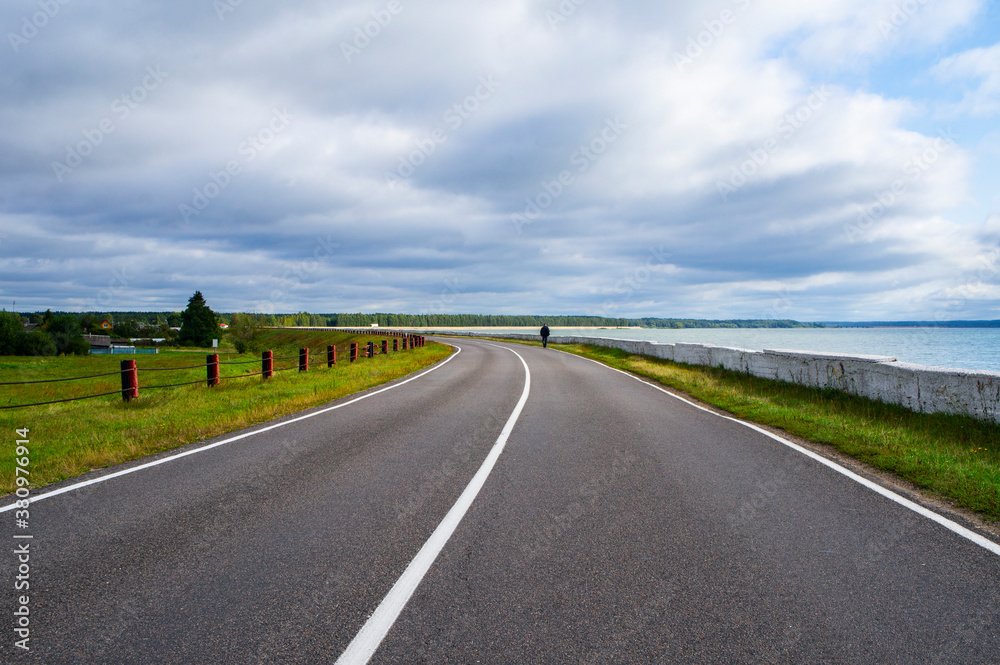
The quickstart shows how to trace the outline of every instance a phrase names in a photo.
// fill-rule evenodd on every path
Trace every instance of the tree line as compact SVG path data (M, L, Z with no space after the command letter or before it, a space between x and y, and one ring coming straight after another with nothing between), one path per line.
M76 313L44 311L28 315L26 320L16 313L0 312L0 355L44 355L87 354L90 346L83 338L83 333L106 334L114 338L160 340L166 345L207 347L216 339L227 338L239 353L259 350L262 327L332 327L365 328L375 324L381 327L540 327L544 324L554 327L601 327L686 328L779 328L824 327L823 323L803 323L791 320L718 320L650 317L640 318L614 318L580 315L422 314L380 313L349 313L315 314L304 312L292 314L216 313L208 305L202 293L197 290L189 299L187 308L181 312L96 312ZM35 324L34 330L25 329L26 321ZM228 330L219 327L223 323Z

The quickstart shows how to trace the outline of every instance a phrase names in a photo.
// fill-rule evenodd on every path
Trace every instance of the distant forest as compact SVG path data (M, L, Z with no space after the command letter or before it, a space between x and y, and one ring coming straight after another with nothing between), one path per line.
M330 314L331 325L342 327L367 326L373 323L389 327L454 327L458 326L479 327L497 327L540 326L544 324L554 327L577 326L608 327L680 328L780 328L825 327L824 324L801 323L789 320L719 320L660 318L609 318L593 316L567 316L444 314L416 315L400 314L358 314Z
M885 327L902 328L925 327L952 328L1000 328L1000 320L980 321L909 321L825 322L812 323L789 320L755 319L733 319L721 320L647 317L641 318L609 318L593 316L484 315L478 314L434 314L348 313L316 314L301 312L292 314L250 314L260 325L275 327L309 326L316 327L368 327L375 322L381 327L497 327L540 326L544 323L550 326L635 327L662 329L707 328L870 328ZM72 312L87 327L92 327L95 322L106 320L112 324L136 323L144 327L180 326L180 312ZM24 319L38 324L47 316L66 314L68 312L20 313ZM232 313L216 313L221 323L230 323Z
M905 328L924 327L947 328L1000 328L1000 320L980 321L908 321L886 322L847 322L827 323L830 327L857 328L871 328L882 327Z
M259 325L279 327L307 326L320 327L368 327L375 322L381 327L497 327L540 326L544 323L554 327L573 326L667 328L811 328L828 326L821 323L803 323L791 320L719 320L668 318L609 318L593 316L485 315L475 314L433 314L349 313L315 314L301 312L294 314L251 314ZM180 312L89 312L85 313L69 313L79 318L85 327L92 329L104 320L119 328L130 321L143 327L180 326ZM31 322L39 323L47 316L66 314L65 312L20 314ZM230 323L231 313L216 313L221 323Z

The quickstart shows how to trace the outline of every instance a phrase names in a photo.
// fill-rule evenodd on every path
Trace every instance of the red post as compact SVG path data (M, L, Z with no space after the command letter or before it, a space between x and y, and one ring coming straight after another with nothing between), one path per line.
M382 354L388 354L388 340L384 339L383 338L381 346L381 350Z
M302 348L299 352L299 372L305 372L308 370L309 356L309 348Z
M366 357L371 359L374 355L374 348L373 350L374 345L373 342L368 342L366 346Z
M129 401L133 398L138 398L138 382L136 362L133 358L132 360L121 360L121 373L122 395L124 401Z
M274 373L273 368L273 351L262 351L262 375L264 379L272 378Z
M207 381L208 387L214 387L220 383L220 373L219 356L216 354L208 354L206 357Z
M393 341L393 350L394 352L398 351L399 343L399 342L398 338L394 338Z
M350 345L350 362L355 362L358 358L358 343L352 342Z
M328 345L327 350L327 356L328 368L336 364L336 349L335 345Z

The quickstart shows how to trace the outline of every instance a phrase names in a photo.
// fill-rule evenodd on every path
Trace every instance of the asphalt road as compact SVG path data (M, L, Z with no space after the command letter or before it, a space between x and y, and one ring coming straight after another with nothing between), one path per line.
M243 438L219 437L212 448L130 473L39 500L30 506L30 541L19 539L13 511L0 512L5 554L0 555L0 661L7 663L332 663L342 656L435 532L478 472L489 475L402 608L376 640L374 663L1000 663L1000 556L761 432L684 403L617 371L554 350L459 339L460 353L425 375L357 401L348 398ZM15 647L17 549L30 542L30 653Z

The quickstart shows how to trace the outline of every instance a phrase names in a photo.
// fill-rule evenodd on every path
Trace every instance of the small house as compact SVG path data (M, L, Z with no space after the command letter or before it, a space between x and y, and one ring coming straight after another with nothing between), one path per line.
M111 348L111 336L103 335L84 334L83 337L90 345L91 350L107 350Z

